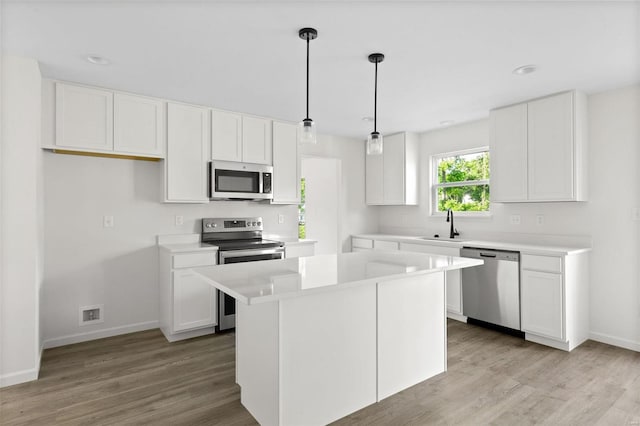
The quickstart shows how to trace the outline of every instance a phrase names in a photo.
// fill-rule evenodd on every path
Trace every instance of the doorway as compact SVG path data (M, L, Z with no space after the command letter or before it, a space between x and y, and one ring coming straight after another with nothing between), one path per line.
M334 254L340 252L339 235L339 216L341 180L341 161L334 158L310 157L304 157L301 162L301 175L305 182L304 224L307 239L317 240L315 254Z

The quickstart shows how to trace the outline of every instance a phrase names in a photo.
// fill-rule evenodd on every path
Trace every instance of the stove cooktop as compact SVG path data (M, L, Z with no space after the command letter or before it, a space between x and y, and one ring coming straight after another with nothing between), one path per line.
M284 247L284 242L262 239L253 239L251 240L217 240L203 241L203 243L218 246L220 251L240 250L273 248L280 247Z

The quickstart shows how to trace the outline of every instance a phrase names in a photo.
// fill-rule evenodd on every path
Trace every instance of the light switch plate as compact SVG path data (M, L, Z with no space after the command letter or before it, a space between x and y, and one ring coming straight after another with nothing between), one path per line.
M278 222L279 224L283 224L284 222L284 215L282 214L278 214Z
M175 218L175 224L176 226L180 226L184 224L184 217L181 215L176 215Z
M520 225L521 223L521 216L519 215L511 215L510 218L510 224L513 225Z
M539 214L537 215L536 216L536 224L539 225L544 225L544 221L545 221L544 215L540 214Z

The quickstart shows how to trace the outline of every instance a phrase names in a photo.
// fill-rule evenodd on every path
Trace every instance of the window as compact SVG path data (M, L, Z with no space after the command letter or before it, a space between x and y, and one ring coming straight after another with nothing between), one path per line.
M489 152L487 147L473 150L447 153L432 157L432 168L433 172L432 183L432 211L434 215L451 209L456 212L469 212L469 214L476 214L489 211L489 196L490 192L489 185Z

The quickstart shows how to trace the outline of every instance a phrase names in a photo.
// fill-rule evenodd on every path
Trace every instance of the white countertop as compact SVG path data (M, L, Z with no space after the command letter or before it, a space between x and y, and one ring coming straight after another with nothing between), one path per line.
M266 302L320 292L334 291L351 286L369 284L409 276L481 265L483 261L476 259L434 255L420 253L369 251L371 252L349 253L308 257L193 268L194 272L200 275L214 286L242 303L251 304Z
M197 251L217 251L218 247L213 245L196 242L191 243L183 243L163 244L159 244L160 248L170 251L172 253L190 252Z
M544 255L558 256L563 255L572 255L589 251L592 249L586 246L576 247L557 245L534 244L523 242L506 242L483 240L474 240L461 238L452 240L448 238L430 239L426 239L418 236L379 234L357 234L351 236L357 238L406 243L462 248L463 247L472 247L519 251L523 254Z

